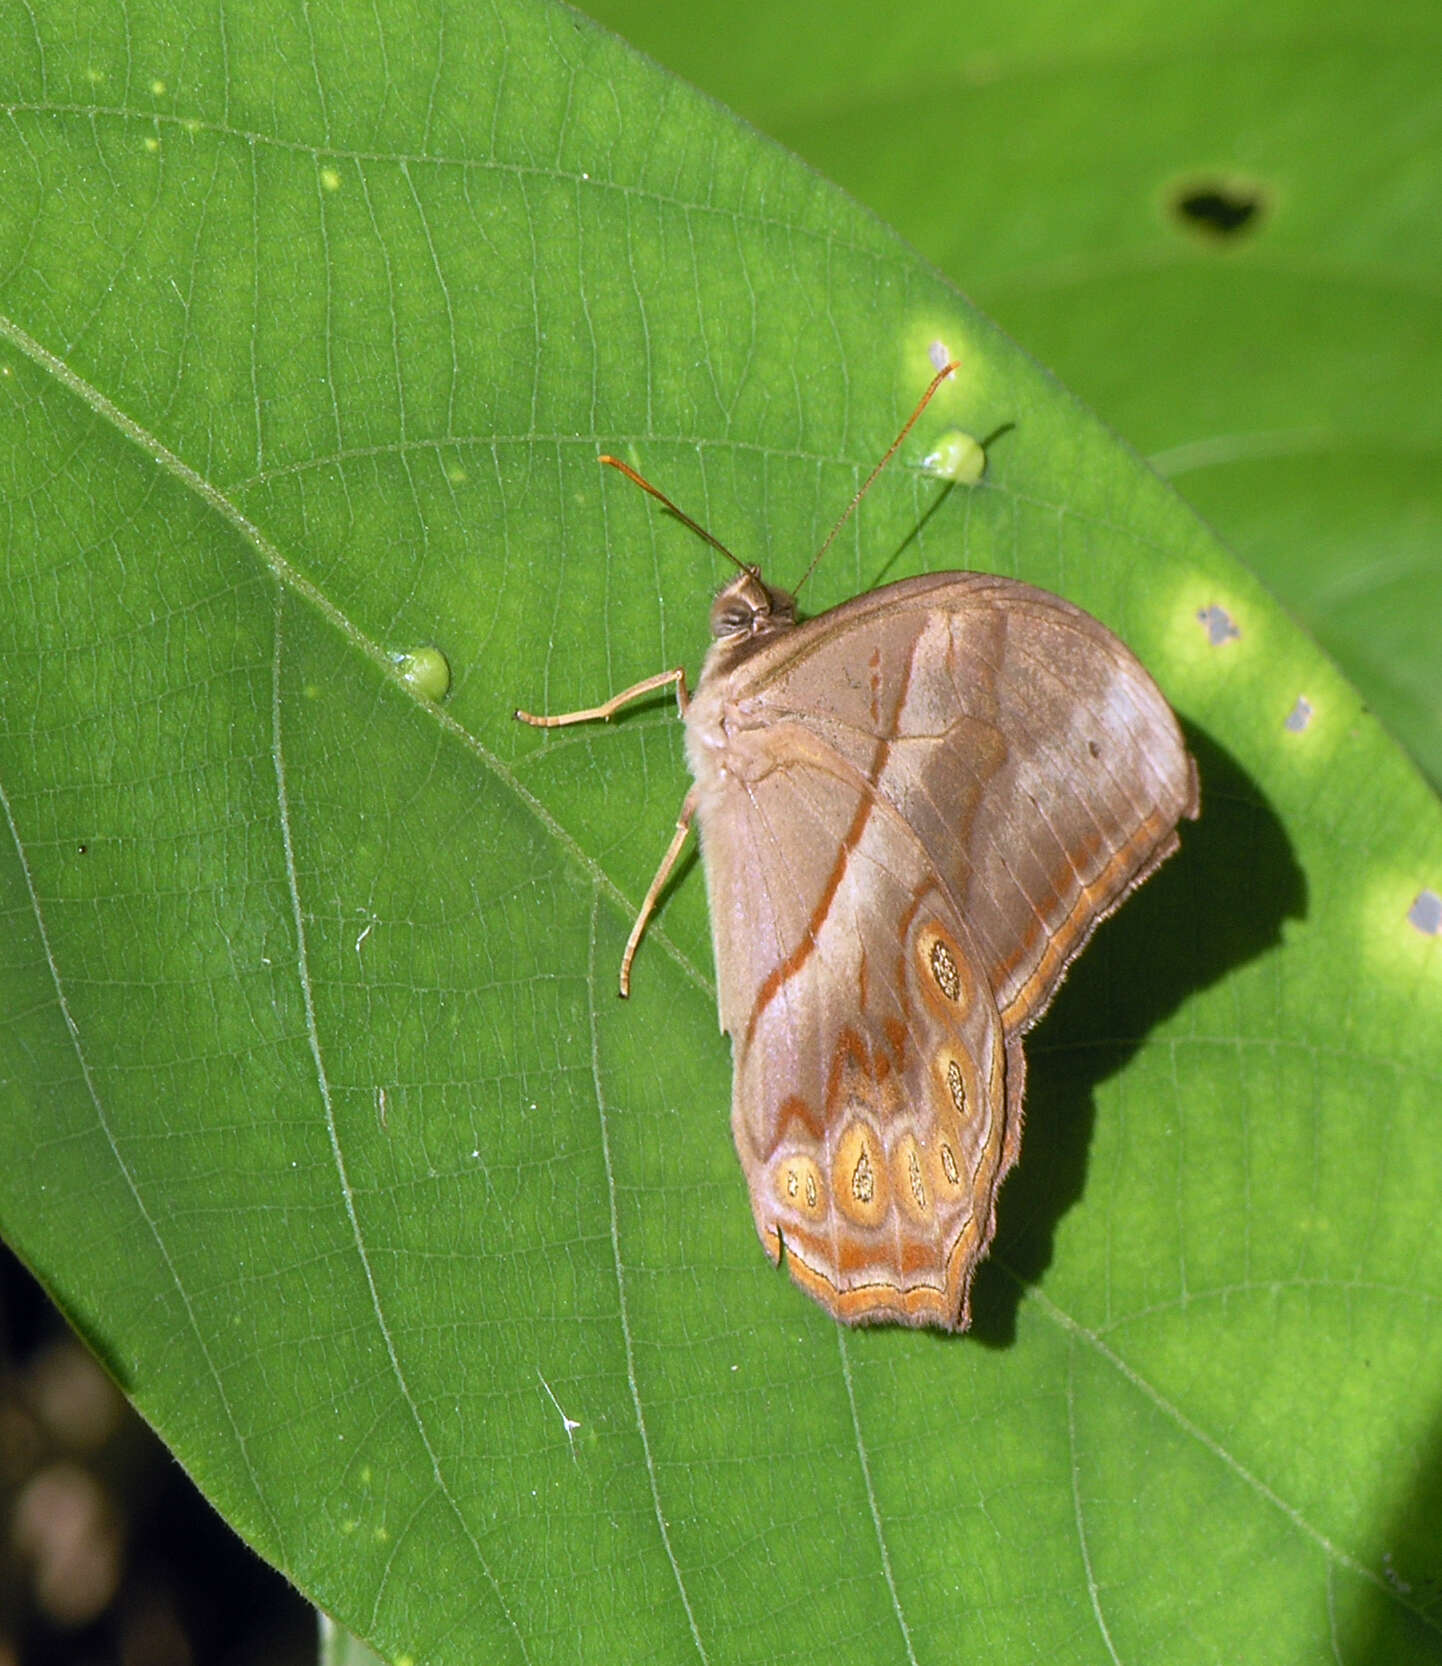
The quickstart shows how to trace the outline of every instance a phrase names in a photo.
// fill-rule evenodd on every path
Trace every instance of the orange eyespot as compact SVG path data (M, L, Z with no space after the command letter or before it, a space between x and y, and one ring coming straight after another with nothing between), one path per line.
M833 1165L833 1192L838 1206L844 1214L859 1225L874 1226L885 1217L889 1201L889 1185L880 1141L867 1123L855 1122L845 1130L838 1144Z

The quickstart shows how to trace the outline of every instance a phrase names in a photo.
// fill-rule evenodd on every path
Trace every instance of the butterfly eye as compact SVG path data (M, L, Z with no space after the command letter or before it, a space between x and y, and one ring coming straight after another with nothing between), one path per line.
M954 1059L948 1060L946 1072L948 1087L953 1103L959 1115L966 1115L966 1098L964 1080L960 1067Z

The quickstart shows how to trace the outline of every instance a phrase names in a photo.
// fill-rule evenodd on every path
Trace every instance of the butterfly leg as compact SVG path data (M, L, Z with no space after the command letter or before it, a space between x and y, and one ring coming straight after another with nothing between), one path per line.
M609 720L621 707L638 698L670 685L674 686L678 709L684 717L690 704L684 668L678 667L642 680L595 707L554 715L536 715L516 708L514 717L535 727L557 727L597 720ZM685 843L695 809L695 795L693 791L684 802L674 835L648 890L624 950L620 974L620 994L625 999L629 994L630 970L647 922Z
M685 842L696 807L697 794L694 789L686 796L672 839L647 892L624 949L620 973L620 996L628 998L631 967L647 922L678 858ZM678 694L684 686L684 680L678 687Z
M623 706L636 699L669 685L674 685L679 712L684 716L690 703L684 668L678 667L651 676L620 692L598 706L572 712L552 715L537 715L518 709L513 713L517 719L535 727L557 727L597 720L608 720Z

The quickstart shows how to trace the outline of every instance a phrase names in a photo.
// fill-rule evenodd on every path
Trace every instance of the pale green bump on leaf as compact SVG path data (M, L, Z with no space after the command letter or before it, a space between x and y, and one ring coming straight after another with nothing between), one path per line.
M928 474L951 483L970 486L978 483L984 474L986 463L986 450L975 437L963 430L953 428L942 434L930 452L921 460L920 468Z
M410 652L398 652L391 655L402 682L415 693L425 699L435 702L443 700L449 692L451 681L451 671L446 656L430 645Z

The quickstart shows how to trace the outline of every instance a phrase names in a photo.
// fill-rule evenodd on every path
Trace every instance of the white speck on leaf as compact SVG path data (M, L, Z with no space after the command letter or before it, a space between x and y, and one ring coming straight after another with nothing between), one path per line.
M568 1416L561 1407L549 1384L538 1369L537 1376L545 1392L561 1419L573 1462L577 1462L574 1440L574 1432L581 1427L580 1422Z

